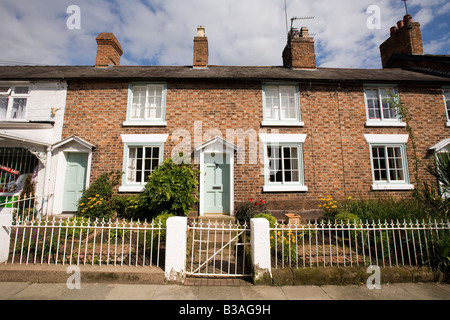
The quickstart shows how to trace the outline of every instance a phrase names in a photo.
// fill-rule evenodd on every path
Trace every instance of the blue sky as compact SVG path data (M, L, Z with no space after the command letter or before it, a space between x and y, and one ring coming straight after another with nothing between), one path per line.
M121 44L124 51L121 61L121 65L191 65L193 40L198 25L205 26L209 44L209 64L222 65L282 65L281 54L286 41L285 0L68 0L0 0L0 37L2 44L0 55L0 65L25 64L52 65L95 65L96 37L100 32L113 32ZM315 38L317 65L322 67L361 68L381 68L378 46L389 36L389 29L405 15L404 1L396 0L286 0L287 14L288 19L294 16L315 16L312 20L294 21L294 27L307 26ZM449 23L450 4L449 0L407 0L408 10L414 21L420 21L425 54L450 54L450 27ZM67 13L67 8L73 4L80 8L80 29L68 29L67 20L75 16ZM380 9L380 29L369 29L366 22L371 16L366 9L374 5Z

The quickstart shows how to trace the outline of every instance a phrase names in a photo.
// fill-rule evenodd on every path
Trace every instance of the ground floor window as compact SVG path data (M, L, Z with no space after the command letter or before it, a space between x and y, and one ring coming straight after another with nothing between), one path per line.
M364 138L369 142L370 150L371 166L373 183L372 188L373 190L394 189L392 190L412 189L414 185L410 185L409 178L406 149L406 143L408 139L408 135L387 135L377 134L371 135L367 134Z
M264 144L264 161L265 183L263 189L266 192L306 191L308 190L304 183L303 160L303 144L306 138L305 134L260 134L260 139Z
M124 192L138 192L142 191L150 175L163 160L163 147L168 135L166 134L122 134L121 137L124 144L123 171L122 184L119 188L119 191Z
M147 147L128 147L127 176L127 183L147 183L148 177L159 164L160 154L160 146L151 146Z
M279 146L276 147L272 146L267 146L267 153L269 164L269 182L287 183L288 182L300 182L299 167L299 147L295 146L287 146L283 147Z
M403 159L402 148L401 146L372 146L372 159L374 180L377 182L391 183L392 182L405 182L404 161Z

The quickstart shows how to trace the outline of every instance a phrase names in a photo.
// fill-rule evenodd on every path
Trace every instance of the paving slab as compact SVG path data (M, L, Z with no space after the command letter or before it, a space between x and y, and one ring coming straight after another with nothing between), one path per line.
M406 300L417 299L417 297L410 292L408 292L404 289L403 284L382 284L380 289L368 289L366 285L327 286L322 286L322 288L331 299L336 300Z
M305 286L281 286L282 290L288 300L331 300L330 296L319 286L303 285Z
M198 297L199 300L242 300L243 298L241 290L241 287L235 286L199 286Z
M158 287L157 285L140 285L138 284L134 285L118 284L113 287L113 289L107 294L106 299L109 300L152 300Z
M0 300L6 300L14 297L15 295L29 286L29 284L25 282L19 282L21 283L13 282L4 282L0 283Z
M154 294L153 300L196 300L198 295L198 287L194 286L172 285L158 285Z
M423 300L450 300L450 291L449 286L440 285L440 286L434 283L406 283L402 285L403 289L410 294L418 299Z
M287 298L283 291L282 287L274 286L242 286L241 289L243 300L286 300Z
M14 299L21 300L56 300L67 290L67 285L59 283L34 283L29 285L25 288L13 296Z
M95 284L89 283L83 283L79 289L69 289L66 285L66 290L59 296L59 300L104 300L112 289L113 289L113 285L108 285L96 283Z

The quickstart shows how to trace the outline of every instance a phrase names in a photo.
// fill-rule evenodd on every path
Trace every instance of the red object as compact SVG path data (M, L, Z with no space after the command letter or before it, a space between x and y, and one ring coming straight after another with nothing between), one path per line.
M254 200L251 198L249 198L249 202L252 202Z
M4 165L0 165L0 169L11 173L15 175L20 175L20 171L18 170L13 169L5 166Z

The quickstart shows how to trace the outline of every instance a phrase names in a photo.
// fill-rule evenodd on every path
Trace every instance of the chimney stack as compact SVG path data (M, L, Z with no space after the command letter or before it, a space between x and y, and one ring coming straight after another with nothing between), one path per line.
M113 34L114 33L101 33L96 39L97 45L96 67L101 68L106 68L110 66L116 66L120 65L120 58L123 53L122 48L120 44Z
M396 54L407 55L423 55L423 48L420 28L420 24L417 22L413 22L411 15L407 14L403 19L397 22L397 26L390 27L390 37L380 45L380 49L382 64L383 68L387 67L389 61L392 56Z
M287 44L283 51L282 58L283 56L283 66L294 69L316 69L316 61L314 43L314 39L309 36L308 28L302 27L300 31L296 28L292 28L288 34L288 39Z
M202 25L197 28L197 35L194 39L193 60L193 67L196 68L207 68L208 62L208 55L209 57L208 48L208 41L206 36L205 35L205 29Z

